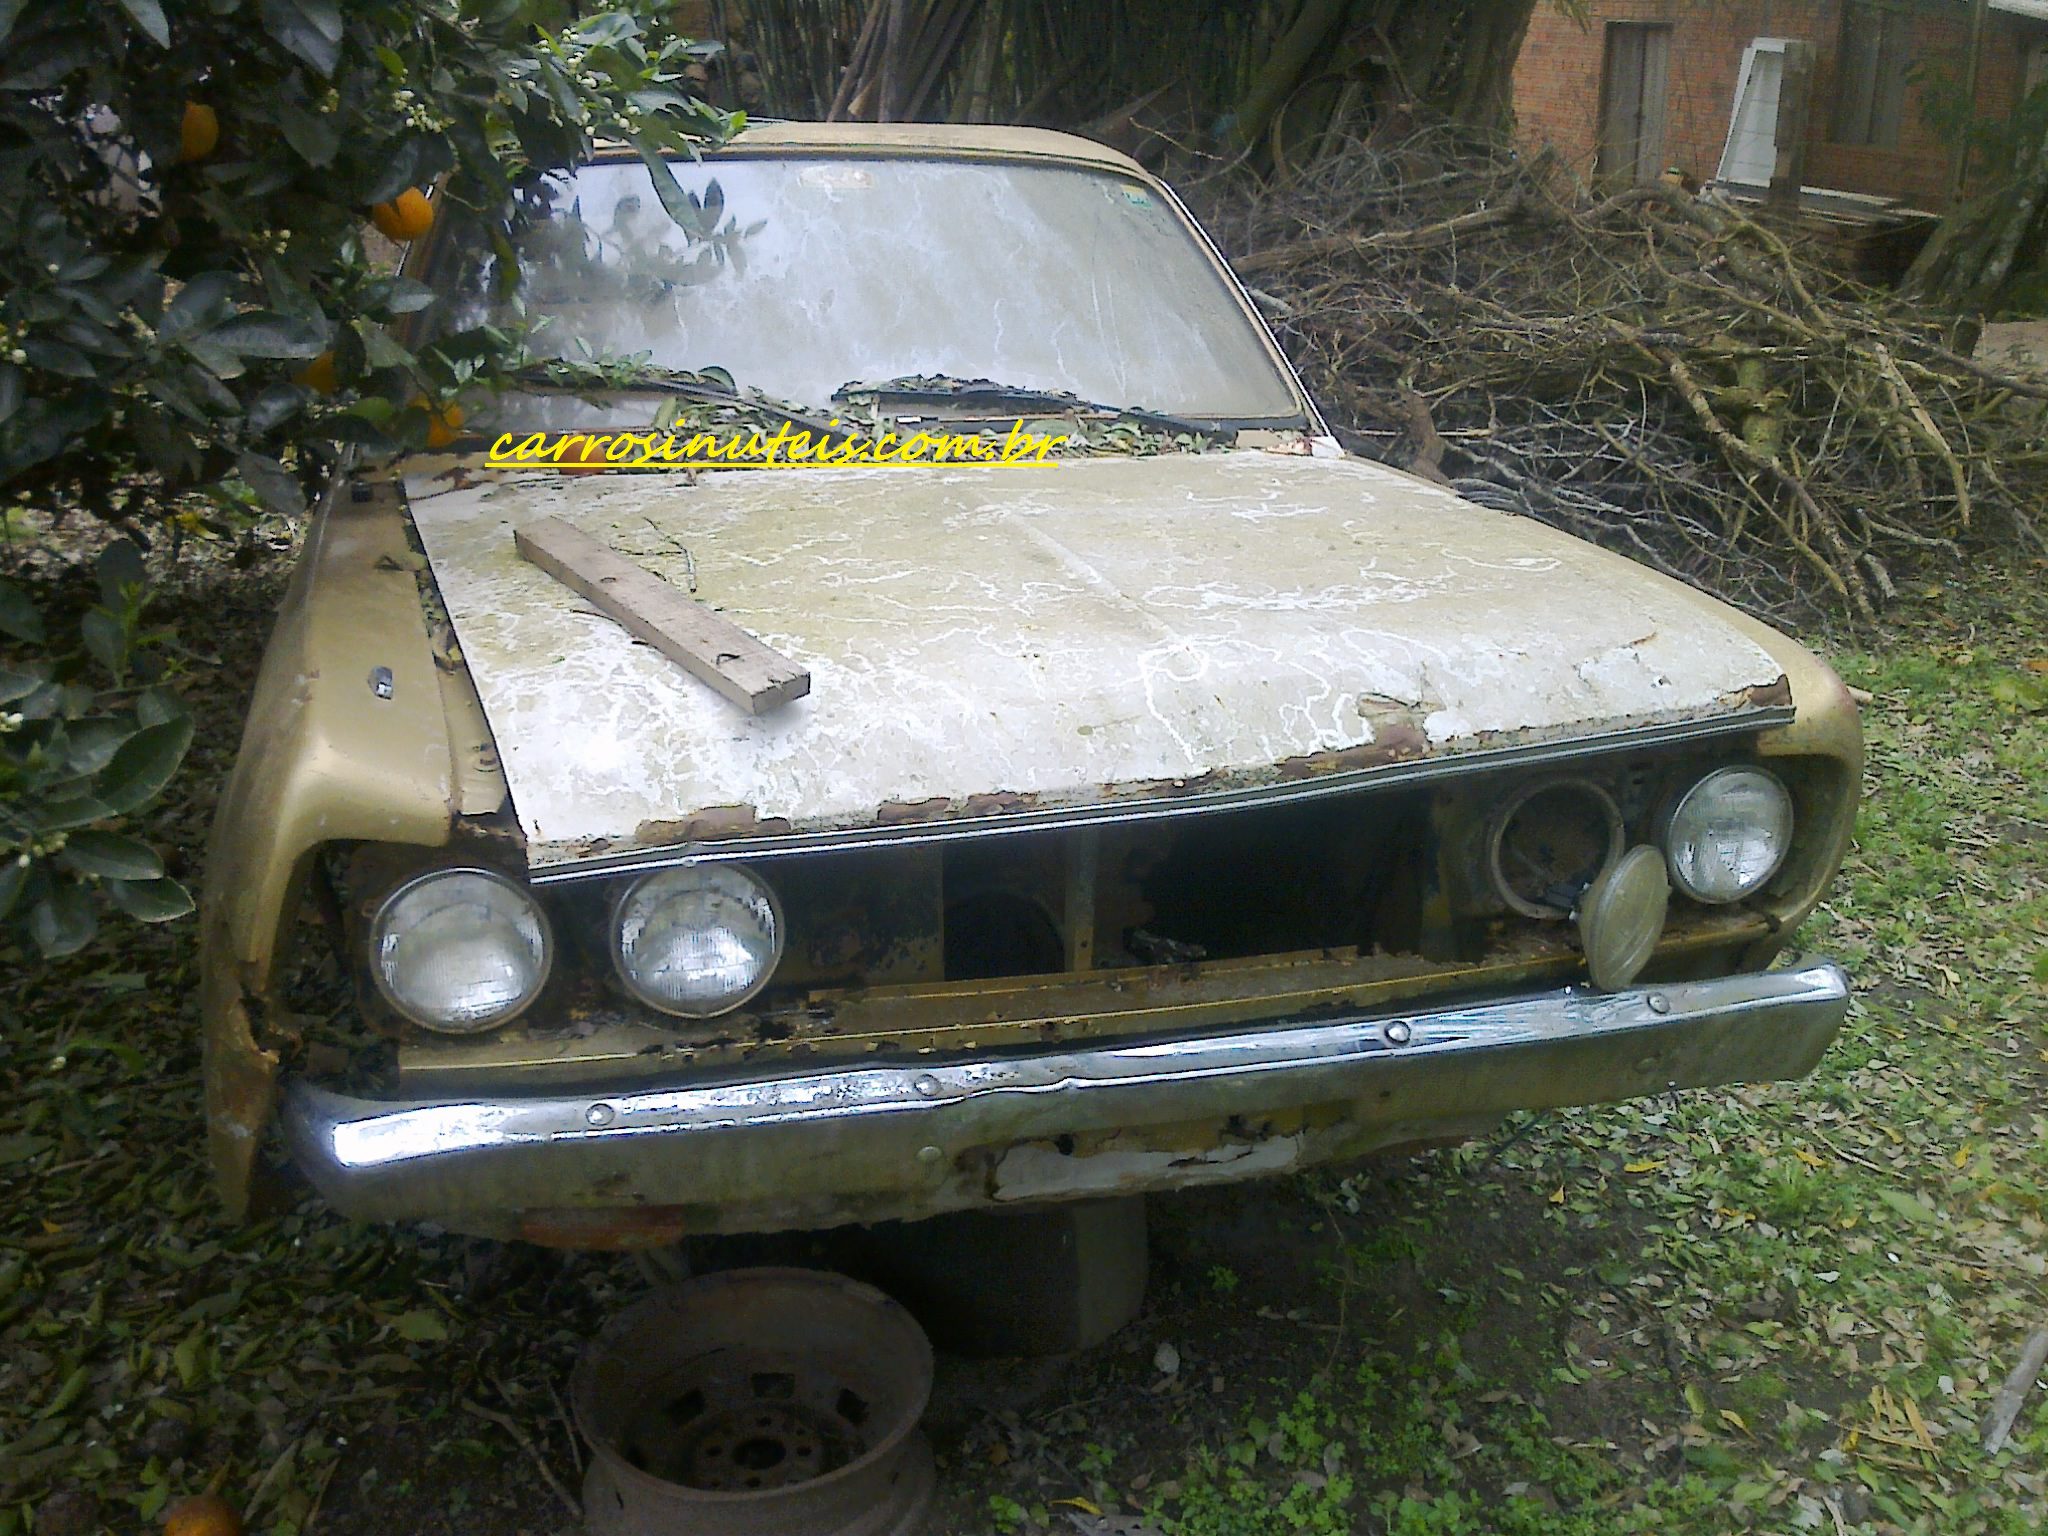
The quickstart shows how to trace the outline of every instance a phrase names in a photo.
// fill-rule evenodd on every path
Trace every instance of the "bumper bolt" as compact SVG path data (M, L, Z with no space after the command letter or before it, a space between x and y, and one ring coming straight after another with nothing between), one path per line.
M1383 1038L1389 1044L1398 1046L1408 1044L1412 1037L1412 1029L1408 1022L1401 1020L1395 1020L1384 1025L1382 1029Z
M944 1157L942 1149L935 1145L927 1145L920 1148L916 1155L919 1162L928 1166L936 1164Z
M1671 1005L1669 999L1659 991L1647 994L1646 1003L1651 1012L1661 1015L1667 1015L1671 1010Z
M586 1123L593 1127L604 1127L614 1120L616 1112L610 1104L602 1102L590 1104L585 1113Z
M940 1085L937 1079L929 1074L920 1074L913 1080L913 1087L920 1096L928 1098L935 1097L940 1093Z

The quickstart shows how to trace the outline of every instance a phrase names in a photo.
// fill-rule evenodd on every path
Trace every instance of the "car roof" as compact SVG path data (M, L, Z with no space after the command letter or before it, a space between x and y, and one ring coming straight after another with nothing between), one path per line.
M753 121L713 154L802 149L826 152L873 152L912 154L922 151L973 157L1046 159L1106 168L1141 176L1147 175L1136 161L1109 146L1074 134L1035 128L1003 125L787 121Z

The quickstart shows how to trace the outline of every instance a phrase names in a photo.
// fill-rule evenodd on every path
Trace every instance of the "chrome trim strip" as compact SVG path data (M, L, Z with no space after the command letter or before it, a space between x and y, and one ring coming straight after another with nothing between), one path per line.
M316 1186L344 1212L373 1219L488 1217L530 1209L687 1205L724 1230L857 1219L849 1211L931 1212L994 1200L974 1154L1072 1134L1110 1133L1348 1103L1347 1152L1534 1109L1731 1081L1798 1076L1810 1070L1846 1015L1848 979L1831 961L1803 960L1788 969L1602 994L1578 987L1455 1006L1042 1053L866 1065L612 1093L443 1100L368 1100L289 1081L282 1113L288 1146ZM1158 1187L1201 1179L1161 1162Z
M1333 773L1309 779L1137 801L1123 801L889 826L867 826L672 845L534 867L529 878L534 885L551 885L700 862L769 858L797 854L901 847L925 842L1142 822L1271 806L1381 790L1505 768L1750 734L1792 723L1797 711L1791 706L1767 706L1730 715L1642 726Z

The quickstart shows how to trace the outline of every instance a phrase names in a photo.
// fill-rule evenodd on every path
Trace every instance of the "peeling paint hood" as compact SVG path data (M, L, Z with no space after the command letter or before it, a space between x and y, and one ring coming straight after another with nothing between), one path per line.
M725 471L701 475L488 476L421 463L406 484L413 513L491 727L534 866L773 831L811 832L1225 788L1736 712L1781 669L1712 602L1607 552L1365 461L1243 450L1010 467ZM515 553L513 528L559 516L703 600L812 671L811 694L757 718L744 714Z

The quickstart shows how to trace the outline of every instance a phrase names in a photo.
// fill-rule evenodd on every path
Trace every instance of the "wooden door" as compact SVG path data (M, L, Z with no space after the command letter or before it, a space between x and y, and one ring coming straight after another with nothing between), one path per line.
M1605 180L1638 184L1656 179L1665 169L1665 132L1670 26L1663 24L1610 22L1605 29L1600 143L1596 171Z

